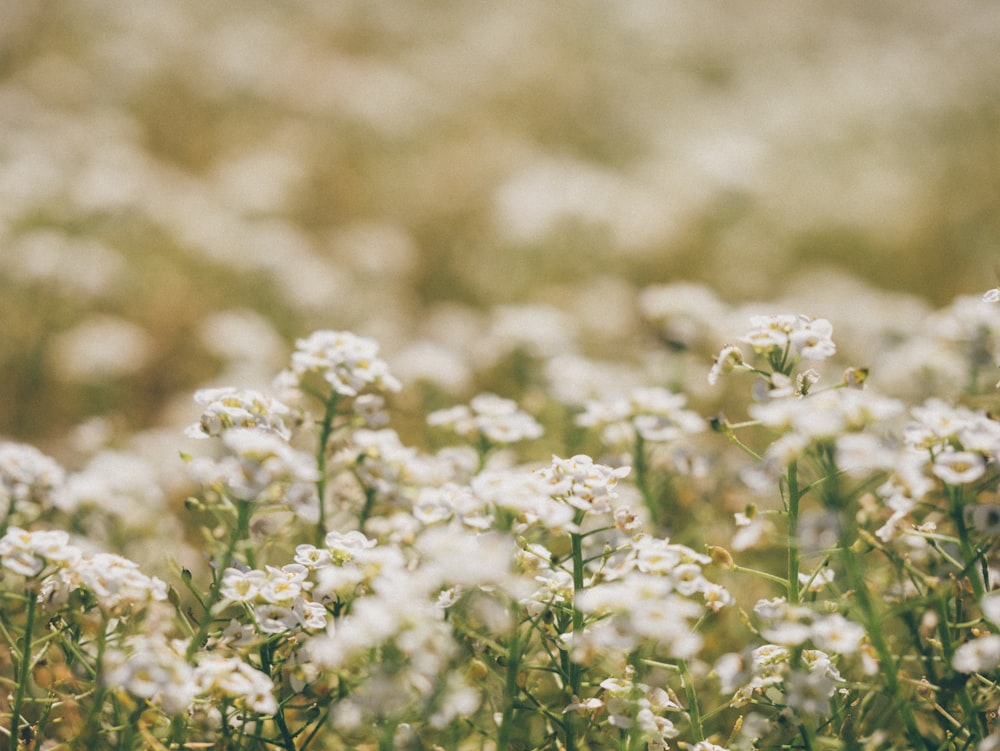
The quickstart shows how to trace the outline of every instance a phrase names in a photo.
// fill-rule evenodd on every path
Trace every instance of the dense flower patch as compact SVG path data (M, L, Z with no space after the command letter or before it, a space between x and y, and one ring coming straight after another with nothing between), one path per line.
M394 428L394 400L402 387L373 340L345 332L319 331L301 340L270 392L228 387L199 390L182 461L196 493L171 507L169 488L129 488L121 481L130 460L98 453L84 468L70 472L30 445L0 443L0 594L4 735L21 748L151 748L750 749L755 748L994 749L1000 746L995 719L1000 699L1000 572L998 566L1000 422L985 408L996 399L981 383L982 347L993 355L999 326L992 292L941 313L940 360L895 395L876 392L870 368L841 363L831 321L800 315L752 315L719 338L695 377L683 350L667 357L701 400L708 389L723 391L724 411L702 416L684 393L650 381L605 379L614 366L573 355L527 354L546 389L526 391L521 401L488 393L425 414L431 443L410 446ZM161 510L163 520L145 533L160 545L176 529L178 563L155 574L99 544L130 512L116 497ZM946 399L918 388L954 366L965 367L969 389ZM679 320L663 308L667 288L644 292L646 320L662 333ZM685 312L688 333L715 326L694 309ZM565 447L545 461L532 458L533 447Z

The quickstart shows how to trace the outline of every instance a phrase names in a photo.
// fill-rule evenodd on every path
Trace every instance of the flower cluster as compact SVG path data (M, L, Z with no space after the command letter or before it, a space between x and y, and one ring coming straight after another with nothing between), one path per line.
M205 455L182 455L198 491L185 487L186 529L207 551L176 567L174 587L125 556L105 551L58 527L101 514L110 526L122 501L96 495L142 498L170 518L166 495L94 482L102 467L117 476L126 454L101 450L76 474L19 445L4 444L3 489L8 511L0 541L5 636L12 648L12 731L22 735L53 712L65 737L86 747L224 744L239 750L259 743L290 751L321 737L338 747L463 747L474 736L496 746L726 751L771 747L815 748L861 734L895 750L959 736L964 747L987 751L998 742L986 715L995 704L1000 632L996 556L1000 431L989 410L939 398L910 403L867 389L867 369L850 367L829 384L815 369L838 354L827 321L799 316L757 316L750 332L720 354L712 373L744 371L757 377L738 406L749 419L735 424L721 414L707 422L682 393L651 385L566 400L531 417L514 401L483 392L467 405L431 412L428 423L449 429L459 443L432 450L407 442L408 430L390 426L383 395L399 386L368 339L325 331L301 341L278 385L292 385L294 408L262 391L221 388L197 392L203 416L185 432L204 441ZM569 451L532 458L549 420L561 421ZM678 327L670 344L686 358L708 329L686 337ZM598 461L580 449L595 445L614 450ZM944 708L967 725L937 724Z
M401 384L389 371L387 363L378 357L379 347L374 340L346 332L324 330L315 332L308 337L297 341L295 351L292 355L290 367L279 375L276 385L279 391L324 393L328 390L342 397L356 397L365 392L373 393L394 392L401 388Z
M539 438L543 433L543 428L532 416L520 410L516 402L485 392L473 398L468 405L459 405L448 409L435 411L427 416L428 425L439 427L446 427L461 437L485 440L490 444L501 445Z

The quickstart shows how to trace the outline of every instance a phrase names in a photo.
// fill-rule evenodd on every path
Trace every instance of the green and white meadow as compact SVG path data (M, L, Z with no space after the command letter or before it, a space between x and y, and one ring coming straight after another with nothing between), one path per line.
M833 751L1000 751L1000 299L998 256L1000 21L991 4L837 2L802 9L737 3L516 3L380 0L30 2L13 0L0 13L0 750L389 751Z
M636 365L628 372L648 384L626 387L617 363L517 353L538 387L523 396L544 423L516 401L488 393L424 415L441 446L426 450L407 445L393 427L392 396L402 388L373 339L324 329L301 339L269 391L221 387L196 391L187 436L195 445L178 459L197 489L181 506L158 509L167 518L146 524L144 543L173 561L166 580L99 544L128 519L128 488L116 487L130 457L102 450L72 473L27 443L0 443L2 595L6 734L24 748L389 748L506 749L997 748L1000 732L994 732L1000 674L1000 596L997 561L1000 423L975 402L996 402L990 359L1000 338L1000 291L964 299L938 314L937 360L925 363L911 387L944 375L964 377L969 386L962 399L910 401L869 388L870 368L840 365L831 321L797 314L752 315L698 376L725 395L726 409L706 418L690 408L685 395ZM703 288L648 287L640 297L651 328L667 337L676 323L707 338L717 320L674 305ZM532 447L554 430L561 453L534 461ZM173 534L201 556L198 567L183 564Z

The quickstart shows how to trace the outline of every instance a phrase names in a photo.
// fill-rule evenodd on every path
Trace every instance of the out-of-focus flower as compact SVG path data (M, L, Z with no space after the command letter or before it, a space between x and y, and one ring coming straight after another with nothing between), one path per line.
M473 439L481 437L494 444L506 444L538 438L543 434L542 426L530 415L520 410L516 402L486 392L473 398L468 406L460 405L447 409L436 411L427 416L428 425L439 427L447 427L460 436Z
M34 512L53 507L60 507L63 502L65 474L61 466L54 460L30 445L4 441L0 445L0 520L6 520L10 510L17 510L30 511L23 506L30 504Z
M185 434L194 438L206 438L220 435L223 431L235 428L254 428L272 432L285 440L291 438L291 431L284 425L283 416L290 414L290 409L279 401L256 390L246 390L227 387L198 390L194 396L195 401L205 407L199 422L185 429Z
M201 654L198 659L194 671L193 682L198 694L207 698L223 700L264 715L273 715L278 709L277 702L273 695L274 686L269 676L247 664L238 657L227 657L215 654Z
M235 428L222 433L222 442L230 454L217 460L198 458L189 463L189 472L194 479L234 500L281 503L289 486L315 482L317 471L312 457L291 447L274 433L253 429Z
M379 346L374 340L348 332L320 330L303 339L297 340L290 367L280 374L277 382L279 387L290 389L315 390L318 385L311 380L316 376L335 394L346 397L355 397L364 392L395 392L400 390L401 384L389 371L388 364L378 356Z
M952 656L952 667L961 673L990 672L995 671L1000 665L1000 636L994 633L974 638L958 647Z
M50 353L54 369L62 378L72 381L93 381L131 375L138 372L150 362L154 353L154 343L152 337L138 325L120 318L104 315L98 315L86 319L54 340Z
M36 576L43 571L48 564L52 563L61 566L70 566L83 555L78 547L69 544L69 535L61 530L50 530L28 531L11 526L0 540L0 561L3 569L28 578Z
M637 435L650 442L669 442L704 430L707 424L697 413L684 408L686 397L661 388L635 388L627 398L608 399L588 402L585 411L576 418L576 423L582 427L601 429L604 442L609 445L617 445L623 442L633 444Z
M159 633L132 635L126 639L122 647L109 650L104 659L101 678L104 685L114 688L122 688L135 696L150 700L169 714L178 714L187 709L195 699L197 691L193 681L194 671L185 658L183 646L169 640Z
M936 456L930 470L944 482L951 485L959 485L973 482L984 476L986 469L986 463L983 456L976 453L964 451L946 451Z

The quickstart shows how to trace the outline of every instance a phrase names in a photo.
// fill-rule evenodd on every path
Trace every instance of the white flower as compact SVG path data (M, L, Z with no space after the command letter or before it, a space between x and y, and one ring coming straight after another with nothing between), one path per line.
M864 627L838 614L832 614L815 619L811 627L811 637L813 642L824 651L837 654L846 655L854 654L862 645L865 635Z
M495 444L505 444L538 438L543 434L542 426L530 415L520 410L516 402L488 393L478 395L471 400L468 406L460 405L431 413L427 418L428 425L447 427L463 438L475 438L480 436Z
M59 496L65 477L63 469L52 459L30 445L4 441L0 443L0 520L6 515L10 503L17 505L31 502L45 508L51 506L59 506Z
M71 566L83 555L78 547L69 544L69 534L58 530L43 530L31 532L12 526L0 540L0 563L4 569L25 577L32 577L40 574L48 563L53 563L63 566Z
M993 634L975 638L963 644L957 648L952 656L952 667L956 670L963 673L988 672L995 671L1000 667L1000 635Z
M193 682L193 669L184 657L183 650L178 644L169 641L161 634L154 633L131 636L125 640L124 650L111 650L105 655L101 679L105 686L121 686L133 695L150 700L169 714L178 714L187 709L195 698L196 692Z
M198 659L194 673L194 684L199 694L211 698L224 698L253 711L266 715L273 715L277 710L278 706L273 694L273 685L271 679L264 673L251 667L237 657L225 657L214 654L203 654Z
M290 414L290 409L279 401L258 391L225 387L199 390L194 395L195 401L205 407L199 422L192 425L184 431L187 436L195 438L206 438L220 435L223 431L235 428L255 428L269 431L285 440L291 438L291 433L283 422L282 416Z
M737 347L733 345L726 345L720 352L712 366L709 372L708 379L709 385L715 385L721 375L728 374L744 363L742 351Z
M986 595L980 600L980 604L984 617L993 624L1000 626L1000 590L996 590Z
M930 471L948 485L958 485L976 481L984 475L986 470L986 463L983 456L976 453L964 451L946 451L936 456Z
M291 367L279 375L279 384L301 389L311 375L316 375L326 382L335 394L354 398L364 391L385 392L400 391L401 383L391 375L387 364L378 357L378 344L373 340L347 332L320 330L296 342L296 351L292 354Z
M290 446L275 434L255 429L235 428L222 433L222 442L230 454L218 460L196 459L189 464L189 472L195 480L222 491L231 498L247 501L268 502L285 502L283 492L299 483L313 483L317 473L313 457Z

